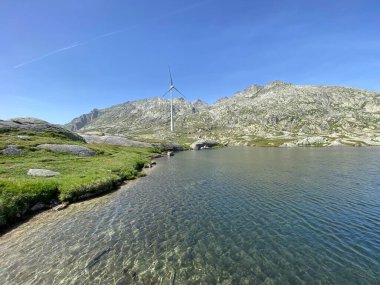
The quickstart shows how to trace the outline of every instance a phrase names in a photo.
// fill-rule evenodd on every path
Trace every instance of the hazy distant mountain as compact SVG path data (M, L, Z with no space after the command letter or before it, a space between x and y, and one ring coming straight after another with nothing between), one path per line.
M286 140L293 140L307 137L320 136L328 138L330 142L335 139L357 141L367 144L377 144L380 140L380 93L346 87L328 86L307 86L295 85L278 81L274 81L264 86L254 85L229 97L222 98L212 105L208 105L200 100L189 102L182 99L176 99L174 103L175 109L175 123L177 136L193 139L200 137L211 138L230 143L243 143L252 144L260 138ZM82 132L100 132L114 134L122 134L133 137L160 139L170 136L169 128L170 114L170 101L162 98L153 98L128 102L100 110L96 109L89 113L76 118L65 126L71 130Z

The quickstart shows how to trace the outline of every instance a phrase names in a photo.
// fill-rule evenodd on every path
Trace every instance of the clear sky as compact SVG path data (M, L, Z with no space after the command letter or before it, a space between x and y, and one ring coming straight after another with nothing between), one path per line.
M128 0L1 0L0 8L0 119L31 116L55 123L64 123L95 108L102 108L137 99L159 96L169 88L167 65L171 66L175 85L190 100L201 99L210 103L223 96L228 96L255 83L263 85L275 79L300 84L342 85L380 91L380 1L355 0L260 0L229 0L162 0L158 1Z

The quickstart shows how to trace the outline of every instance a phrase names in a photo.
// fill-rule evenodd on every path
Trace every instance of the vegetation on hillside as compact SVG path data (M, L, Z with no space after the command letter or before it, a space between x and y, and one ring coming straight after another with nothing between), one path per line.
M13 130L0 133L0 150L11 144L16 145L22 150L22 154L18 156L0 156L0 227L10 224L24 215L34 205L39 202L48 204L53 200L60 202L68 202L77 200L81 196L113 189L123 181L129 179L133 179L138 176L138 172L146 163L150 161L151 157L159 149L115 146L95 144L97 145L86 144L81 141L74 141L59 133L47 131L43 132L37 132ZM82 157L65 153L58 153L38 148L37 145L45 143L73 144L85 146L96 151L96 156ZM32 177L27 175L27 171L32 168L39 168L53 170L61 174L54 177Z

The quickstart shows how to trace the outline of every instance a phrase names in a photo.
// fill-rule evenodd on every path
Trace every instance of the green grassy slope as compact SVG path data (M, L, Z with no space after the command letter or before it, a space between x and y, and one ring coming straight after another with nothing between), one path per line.
M114 189L123 180L135 178L145 163L149 161L152 155L160 150L149 148L139 148L103 145L93 145L78 141L73 141L62 135L54 132L41 132L9 131L0 133L0 150L11 144L17 145L23 151L21 156L0 156L0 227L7 225L23 216L32 206L38 202L48 203L53 199L63 202L75 201L78 197L90 193L95 193ZM80 157L71 154L57 153L35 147L43 143L61 143L82 145L95 150L97 154L91 157ZM59 172L60 175L53 177L29 177L26 172L31 168L39 168L48 169ZM26 135L30 138L18 138L17 135Z

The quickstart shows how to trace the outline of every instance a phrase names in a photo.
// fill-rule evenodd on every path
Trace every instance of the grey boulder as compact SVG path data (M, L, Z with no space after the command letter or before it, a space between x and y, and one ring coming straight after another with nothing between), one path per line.
M102 136L96 135L82 135L82 136L87 143L103 144L114 145L122 146L143 147L153 147L153 145L149 143L130 140L126 138L118 136L112 136L106 135Z
M0 154L8 156L16 156L21 155L22 151L19 149L18 149L17 145L8 145L8 147L0 151Z
M190 145L190 147L194 150L199 150L207 148L210 148L218 145L220 144L216 141L210 140L199 140Z
M46 169L29 169L26 175L33 176L50 177L60 175L60 174L61 173Z
M160 148L166 151L183 151L183 147L180 144L172 142L165 142L163 143L153 143L153 146Z
M49 150L54 152L69 153L80 156L92 156L96 154L96 152L86 147L81 146L77 145L61 144L42 144L37 146L39 148Z

